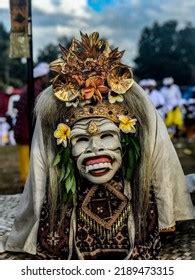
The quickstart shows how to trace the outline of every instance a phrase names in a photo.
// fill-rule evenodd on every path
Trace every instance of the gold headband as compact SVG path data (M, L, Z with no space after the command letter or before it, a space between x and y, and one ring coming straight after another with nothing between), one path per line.
M99 103L95 106L90 105L86 105L82 107L73 108L73 107L67 110L66 115L63 120L64 123L71 127L78 121L82 119L90 118L94 118L101 117L106 118L112 121L117 124L119 123L119 116L122 115L128 116L130 119L131 117L126 107L122 104L111 104L107 101L108 102L104 101L106 102Z

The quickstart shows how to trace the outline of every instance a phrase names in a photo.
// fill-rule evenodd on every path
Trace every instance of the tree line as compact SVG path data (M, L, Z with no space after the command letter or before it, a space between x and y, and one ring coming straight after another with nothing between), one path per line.
M167 76L172 76L179 85L189 85L195 83L195 29L191 23L187 23L183 28L179 28L177 21L168 21L160 25L157 21L150 27L145 27L142 32L140 39L138 43L138 54L134 61L135 61L135 72L138 77L145 78L153 78L157 80L161 80Z

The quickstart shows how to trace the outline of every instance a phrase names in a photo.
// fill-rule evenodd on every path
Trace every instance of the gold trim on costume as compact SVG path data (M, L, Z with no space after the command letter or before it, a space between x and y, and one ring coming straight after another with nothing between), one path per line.
M176 227L174 224L174 226L160 229L160 232L175 232L176 231Z
M87 226L92 229L98 234L104 238L109 239L116 235L119 229L122 225L124 221L129 214L131 210L127 197L122 194L121 192L114 188L111 184L107 183L104 186L117 197L117 198L121 200L121 202L119 206L116 210L112 217L111 217L108 222L101 218L90 210L88 206L92 197L98 188L98 186L94 186L90 189L83 202L81 208L79 212L80 219L84 221Z

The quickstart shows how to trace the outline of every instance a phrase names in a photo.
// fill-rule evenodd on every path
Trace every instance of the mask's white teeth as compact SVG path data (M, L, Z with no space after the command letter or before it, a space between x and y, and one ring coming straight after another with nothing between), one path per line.
M94 164L93 167L93 169L99 169L99 167L100 169L99 164Z
M85 173L87 173L92 170L96 170L100 169L105 168L113 169L111 163L106 162L104 163L100 163L92 165L88 165L84 168L87 168L85 169Z
M94 165L89 165L88 167L89 171L94 169Z

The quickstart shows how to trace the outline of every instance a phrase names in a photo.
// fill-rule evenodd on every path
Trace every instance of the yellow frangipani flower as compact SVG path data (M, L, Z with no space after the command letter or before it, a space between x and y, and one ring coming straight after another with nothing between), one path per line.
M127 116L123 115L120 115L119 118L120 123L119 125L119 129L123 131L121 132L128 133L135 133L136 131L135 125L137 120L138 119L132 119Z
M54 137L57 138L57 145L62 144L63 144L65 148L67 145L67 140L70 136L70 127L63 123L59 123L61 124L58 124L57 128L54 132Z

